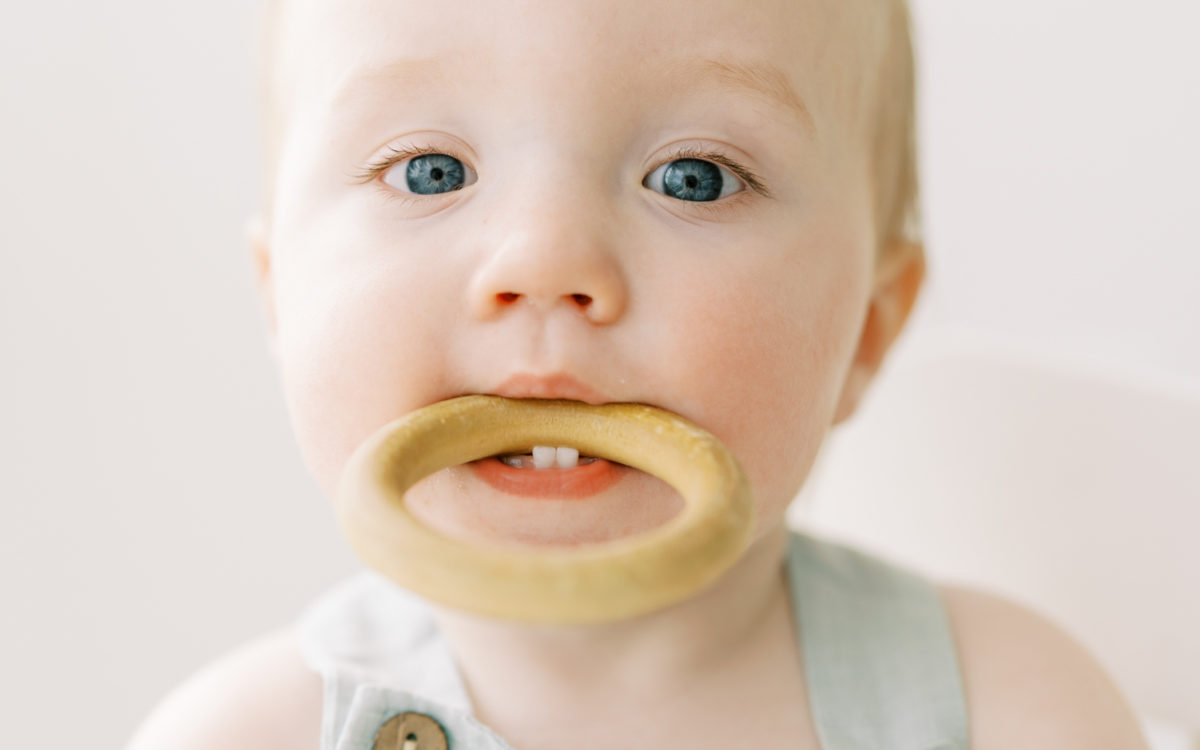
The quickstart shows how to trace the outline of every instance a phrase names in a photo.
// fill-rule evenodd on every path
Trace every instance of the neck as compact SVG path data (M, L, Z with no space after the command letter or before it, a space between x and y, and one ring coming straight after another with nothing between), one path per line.
M476 617L458 611L437 609L437 618L453 650L477 713L510 716L541 714L561 710L569 715L571 706L595 706L594 700L602 697L611 705L613 695L632 705L657 696L678 694L682 688L698 685L757 641L757 636L791 609L782 564L788 533L782 525L757 540L744 556L714 584L689 600L639 618L608 624L581 626L536 626Z

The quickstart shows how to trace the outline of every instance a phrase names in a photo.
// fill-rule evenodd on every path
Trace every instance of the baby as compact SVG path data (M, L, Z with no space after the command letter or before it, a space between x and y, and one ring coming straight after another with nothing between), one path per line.
M1021 607L982 593L932 583L859 552L787 530L783 518L831 428L851 416L908 316L923 281L924 259L918 235L912 52L907 12L901 0L540 0L419 3L408 0L289 0L268 12L268 194L252 240L271 340L299 444L313 476L332 499L350 454L381 425L462 394L643 403L676 413L716 436L741 463L753 491L756 517L749 549L718 580L682 602L608 624L538 625L480 616L421 600L379 576L365 574L316 603L298 626L249 645L180 687L141 728L133 748L518 749L522 750L795 748L837 750L1144 748L1136 720L1102 670L1070 637ZM420 482L406 497L413 516L441 534L474 543L556 549L624 539L660 526L681 510L680 496L656 476L558 450L555 468L516 454L445 469Z

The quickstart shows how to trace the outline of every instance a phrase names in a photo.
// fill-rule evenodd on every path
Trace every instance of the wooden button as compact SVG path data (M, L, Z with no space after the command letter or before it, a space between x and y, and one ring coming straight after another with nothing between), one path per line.
M445 732L439 723L428 715L414 712L409 712L394 716L384 723L376 735L373 750L448 750L449 746Z

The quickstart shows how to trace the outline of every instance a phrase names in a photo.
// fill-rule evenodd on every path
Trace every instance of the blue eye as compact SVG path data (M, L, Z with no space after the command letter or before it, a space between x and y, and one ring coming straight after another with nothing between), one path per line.
M647 176L643 184L648 187L676 199L695 202L711 202L743 190L740 180L725 168L712 162L693 158L682 158L665 163L656 169Z
M416 155L403 166L403 184L393 172L398 170L390 170L384 177L384 182L399 190L424 195L438 194L460 189L467 184L467 169L461 161L449 155L437 153Z

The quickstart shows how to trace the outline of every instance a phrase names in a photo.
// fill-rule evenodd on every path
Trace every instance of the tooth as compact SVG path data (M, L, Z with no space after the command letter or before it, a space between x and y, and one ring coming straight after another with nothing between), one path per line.
M556 454L556 449L551 446L534 446L532 451L534 467L538 469L547 469L555 466Z
M559 468L564 469L569 469L577 466L579 455L579 450L569 447L557 447L556 452L556 463Z

